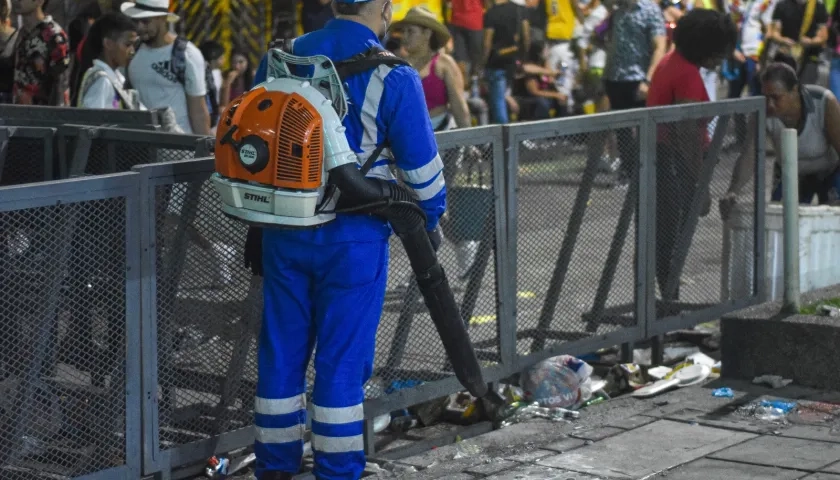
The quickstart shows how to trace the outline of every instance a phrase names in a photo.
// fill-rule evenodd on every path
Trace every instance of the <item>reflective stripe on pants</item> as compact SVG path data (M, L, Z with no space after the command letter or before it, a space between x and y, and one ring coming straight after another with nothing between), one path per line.
M318 231L286 231L265 229L263 242L264 284L264 313L259 345L256 427L257 478L265 471L297 472L301 463L303 442L296 437L298 431L302 432L306 421L301 395L305 390L305 373L316 339L315 365L316 377L312 398L312 444L315 462L315 476L320 480L354 480L360 478L365 465L363 446L363 386L372 373L375 338L383 304L388 260L388 240L318 244Z

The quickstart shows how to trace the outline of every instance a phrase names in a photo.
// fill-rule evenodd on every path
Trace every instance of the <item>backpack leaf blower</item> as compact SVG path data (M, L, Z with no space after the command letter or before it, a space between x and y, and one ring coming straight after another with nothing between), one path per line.
M443 269L439 263L425 228L427 219L410 190L400 185L364 176L384 148L380 145L360 170L358 158L349 146L342 121L348 109L341 77L382 64L405 63L379 50L374 50L335 65L326 56L298 57L278 47L269 50L268 80L235 99L223 113L218 127L215 161L216 172L211 179L222 200L222 210L227 215L253 226L290 229L317 228L334 220L336 214L371 213L386 219L403 244L423 297L459 381L475 397L486 397L488 390L465 325ZM312 72L307 76L293 74L291 68Z

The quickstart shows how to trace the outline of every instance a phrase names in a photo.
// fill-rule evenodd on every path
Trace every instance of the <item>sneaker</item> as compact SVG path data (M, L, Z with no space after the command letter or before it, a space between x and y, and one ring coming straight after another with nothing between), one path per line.
M609 155L605 154L601 157L599 165L599 171L606 173L615 173L618 169L620 165L620 158L611 159Z

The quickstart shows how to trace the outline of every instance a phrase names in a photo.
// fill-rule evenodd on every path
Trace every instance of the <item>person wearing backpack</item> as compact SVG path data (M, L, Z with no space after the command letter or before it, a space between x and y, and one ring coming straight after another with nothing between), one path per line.
M83 108L115 109L132 108L123 98L125 78L119 70L126 67L133 53L137 37L136 27L130 18L122 14L110 13L95 21L89 30L79 65L80 70L84 72L78 83L73 89L74 95L73 104Z
M316 374L312 396L311 444L314 455L314 477L321 480L359 479L365 470L363 386L372 374L376 335L383 306L388 275L390 223L379 215L338 213L333 221L313 230L250 227L245 253L246 266L263 276L264 313L258 346L258 377L255 404L256 476L257 480L288 480L301 469L306 425L306 373L315 344L314 363ZM442 160L437 148L419 74L410 65L387 52L377 39L386 34L393 17L391 0L331 0L336 16L325 27L282 44L295 56L323 55L335 62L351 107L342 122L346 139L364 176L392 185L400 178L425 214L427 235L435 251L440 244L439 220L447 206ZM254 78L257 85L265 81L269 73L265 56ZM348 61L357 68L341 68Z
M138 0L134 2L126 2L121 5L121 11L136 22L138 34L142 43L129 64L127 71L127 82L138 91L141 103L151 110L170 106L174 111L178 125L186 134L211 135L211 106L208 110L208 97L217 106L213 88L212 71L208 69L201 52L194 44L170 32L168 23L178 21L178 16L169 12L169 0Z

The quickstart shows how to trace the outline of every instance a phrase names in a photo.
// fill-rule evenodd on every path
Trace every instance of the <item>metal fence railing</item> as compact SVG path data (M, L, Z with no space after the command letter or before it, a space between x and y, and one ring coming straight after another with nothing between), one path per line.
M160 117L157 110L142 110L88 109L65 107L58 107L0 104L0 126L58 126L64 124L81 124L95 126L116 126L126 128L153 128L160 125Z
M0 240L0 281L2 285L0 324L0 432L0 477L9 480L66 477L127 480L139 478L140 464L140 245L138 192L136 175L127 174L3 188L0 197Z
M183 135L153 131L73 124L66 123L55 126L0 126L0 185L13 185L63 179L83 175L97 175L126 172L136 165L182 160L206 156L212 153L214 138L194 135Z
M0 349L0 378L14 378L15 396L1 395L0 414L10 426L0 430L0 452L0 469L26 477L39 469L29 461L40 449L63 449L63 431L78 438L77 427L110 446L109 456L90 446L86 470L59 463L45 471L68 476L122 468L112 478L138 472L147 475L201 463L209 456L251 444L257 337L261 319L261 281L241 264L246 227L220 214L218 197L208 180L214 168L212 157L172 161L145 161L153 150L179 148L197 156L212 146L189 137L133 130L102 129L92 136L90 127L66 125L49 129L74 173L86 158L84 173L93 174L131 169L129 173L0 188L0 208L5 264L4 310L15 314L0 317L8 346ZM445 240L439 252L488 382L502 380L534 362L559 353L582 354L613 345L628 344L708 320L761 300L761 282L735 278L721 266L725 227L714 205L727 183L748 126L757 127L756 179L763 179L764 99L755 98L700 105L686 105L446 132L436 135L447 178L448 210L441 222ZM461 391L415 287L401 245L393 244L386 301L377 337L376 359L365 405L367 451L376 453L373 417ZM62 376L82 379L73 399L93 423L76 427L65 405L56 406L66 420L46 423L21 418L20 411L47 411L42 385ZM758 181L740 205L753 210L754 244L740 247L755 260L747 276L763 275L764 242L759 240L763 225L764 181ZM723 278L758 286L735 297L718 297ZM113 394L122 381L127 402L119 411ZM103 158L94 154L96 142L106 140ZM113 445L125 445L123 458L114 453Z

